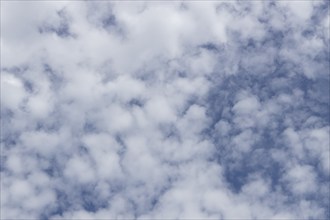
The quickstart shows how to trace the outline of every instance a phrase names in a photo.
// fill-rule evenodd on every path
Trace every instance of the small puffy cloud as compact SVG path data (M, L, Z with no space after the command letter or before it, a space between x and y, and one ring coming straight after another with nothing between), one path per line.
M1 76L1 97L2 105L7 108L12 109L10 110L17 111L19 108L21 103L23 102L27 95L22 81L18 78L13 75L10 74L2 71Z
M22 144L32 151L34 151L46 157L50 157L57 149L56 148L60 146L58 146L60 142L59 137L57 134L52 133L48 133L41 131L35 131L31 132L28 132L22 133L20 137Z
M79 184L84 184L89 183L95 180L95 173L92 165L88 160L88 158L84 158L80 156L74 156L67 161L64 172L64 176L70 180Z
M146 106L145 108L147 113L148 117L150 117L150 120L155 121L159 123L169 123L175 120L176 117L172 107L171 107L169 102L168 102L167 98L161 97L159 97L155 96L157 97L152 97L151 99L147 101Z
M260 106L260 104L257 98L253 96L249 96L247 97L242 94L238 96L244 96L242 97L238 97L239 100L238 101L233 107L233 111L237 114L252 114L257 112Z
M313 167L306 165L302 166L297 166L290 168L289 167L286 174L283 178L289 182L289 186L293 193L300 195L300 194L304 194L313 193L316 189L317 185L316 184L316 176L314 170L313 172Z

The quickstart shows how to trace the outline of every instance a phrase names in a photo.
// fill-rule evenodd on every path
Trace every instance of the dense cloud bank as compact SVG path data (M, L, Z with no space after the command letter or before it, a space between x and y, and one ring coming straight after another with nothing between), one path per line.
M228 1L114 2L94 1L1 1L1 219L232 219L329 219L329 174L330 170L329 139L329 3L325 1Z

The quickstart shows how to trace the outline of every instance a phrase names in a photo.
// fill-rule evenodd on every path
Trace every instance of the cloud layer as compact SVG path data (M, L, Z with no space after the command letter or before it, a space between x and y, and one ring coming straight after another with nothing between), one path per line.
M329 134L330 130L329 51L329 3L325 1L193 1L156 2L56 1L39 2L5 1L1 5L1 219L325 219L330 217L330 169Z

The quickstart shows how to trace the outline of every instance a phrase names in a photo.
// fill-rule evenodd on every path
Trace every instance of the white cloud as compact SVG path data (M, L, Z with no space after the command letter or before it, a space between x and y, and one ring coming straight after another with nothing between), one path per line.
M327 63L328 16L325 12L329 6L321 2L204 2L32 2L20 3L8 1L1 3L1 144L3 154L1 168L1 219L93 219L126 218L147 219L173 218L230 219L236 218L261 219L319 219L328 217L329 149L328 101L324 93L328 90Z
M162 97L163 96L157 97L153 97L149 100L148 101L145 108L146 108L147 113L148 117L150 117L151 120L160 123L169 123L175 120L175 113L166 98Z
M59 136L56 134L52 133L48 133L41 131L36 131L32 132L25 132L21 134L20 138L22 142L27 148L40 154L46 157L48 157L54 154L54 152L58 146L59 144Z
M74 182L78 181L78 184L84 184L89 183L95 180L94 170L92 165L88 158L81 156L73 156L75 157L70 158L67 163L64 172L64 176Z
M293 192L299 194L311 193L315 191L316 189L316 177L312 167L306 165L304 166L300 166L289 168L285 177L284 178L288 180L292 185L289 185L292 189Z
M26 97L26 93L24 89L22 81L18 78L14 76L4 72L2 72L1 75L1 100L3 104L14 111L19 109L21 103L24 99ZM6 95L3 94L5 93Z

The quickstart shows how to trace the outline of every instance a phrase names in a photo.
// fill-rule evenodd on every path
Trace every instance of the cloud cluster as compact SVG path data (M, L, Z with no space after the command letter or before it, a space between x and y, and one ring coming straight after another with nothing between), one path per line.
M188 1L154 2L60 1L32 2L3 1L1 8L1 219L326 219L330 217L330 163L329 134L330 130L329 51L329 3L325 1Z

